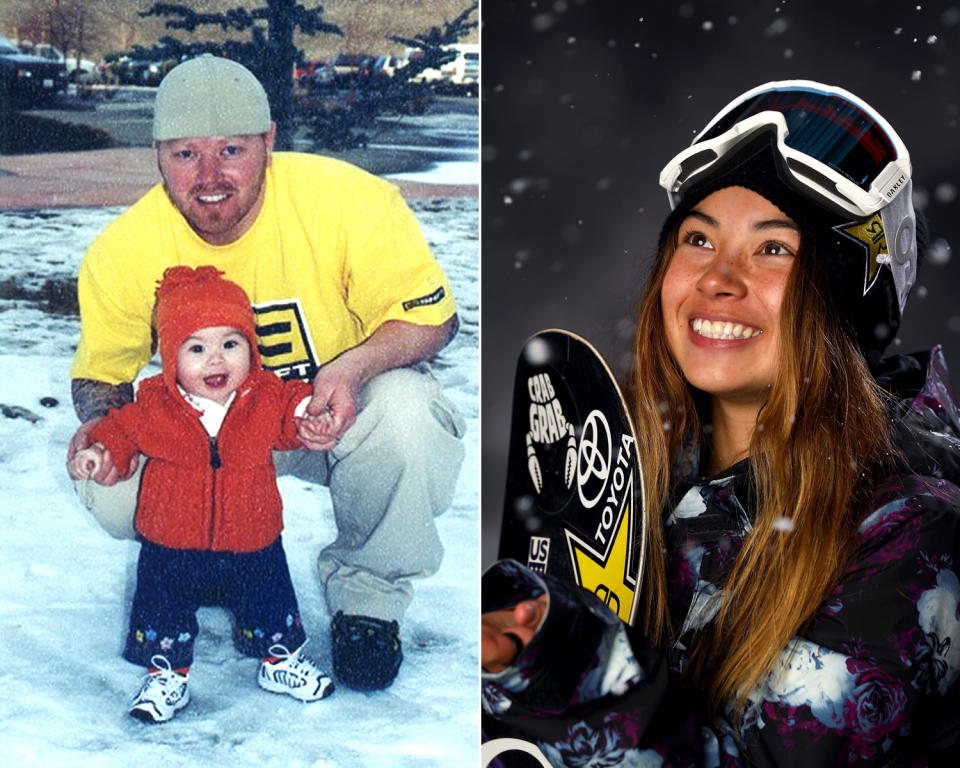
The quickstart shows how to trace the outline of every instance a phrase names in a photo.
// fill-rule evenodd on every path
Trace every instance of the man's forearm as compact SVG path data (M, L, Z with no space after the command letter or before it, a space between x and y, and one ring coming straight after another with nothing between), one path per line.
M366 341L343 354L352 358L352 362L362 370L361 380L365 382L384 371L414 364L434 356L447 346L456 334L459 324L459 316L455 315L440 326L422 326L399 321L389 321L378 328Z
M78 378L71 380L71 390L73 403L75 411L81 422L86 422L103 416L111 409L120 407L134 400L132 383L126 383L115 385L95 380Z

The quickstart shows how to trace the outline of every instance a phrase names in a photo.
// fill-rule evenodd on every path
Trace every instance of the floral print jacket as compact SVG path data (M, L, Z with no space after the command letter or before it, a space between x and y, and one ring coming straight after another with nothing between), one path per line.
M535 743L551 766L573 768L672 766L960 766L960 412L946 385L945 365L939 346L928 355L894 358L878 378L886 389L906 394L896 415L898 443L908 460L911 472L889 477L875 488L873 511L860 523L857 556L804 635L794 637L766 682L749 696L750 706L736 729L729 718L702 716L703 695L679 674L701 627L711 621L715 601L736 550L752 526L746 461L715 478L683 480L675 490L679 502L665 519L672 618L680 629L669 654L662 653L621 622L588 592L531 572L513 560L497 563L483 576L484 611L547 592L549 607L536 636L507 671L483 676L484 740L512 737ZM502 766L545 764L516 751L498 757Z

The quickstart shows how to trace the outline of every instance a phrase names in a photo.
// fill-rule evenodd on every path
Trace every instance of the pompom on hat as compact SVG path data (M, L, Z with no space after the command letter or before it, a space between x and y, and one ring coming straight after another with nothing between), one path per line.
M163 141L183 138L261 134L267 133L271 125L270 109L266 92L253 73L237 62L207 54L183 62L175 67L163 78L157 92L154 111L153 141Z
M156 291L157 327L164 379L170 391L176 392L176 366L178 351L183 342L196 331L203 328L223 326L235 328L244 335L250 345L251 370L260 369L260 362L254 313L246 293L239 285L222 277L223 272L212 266L189 267L175 266L166 269Z

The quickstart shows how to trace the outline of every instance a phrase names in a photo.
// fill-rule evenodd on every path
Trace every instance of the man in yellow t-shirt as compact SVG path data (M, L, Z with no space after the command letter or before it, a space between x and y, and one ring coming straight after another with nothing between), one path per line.
M275 130L263 87L247 69L232 61L207 55L180 64L165 77L156 97L154 131L161 182L110 225L88 249L78 279L82 331L71 373L74 404L82 424L70 443L69 455L88 444L88 431L108 410L132 401L134 380L155 351L154 290L165 267L213 264L247 291L256 314L259 349L264 366L282 377L313 380L313 396L306 410L326 417L300 433L302 442L317 450L275 454L278 470L330 486L338 538L321 552L318 565L332 622L334 672L345 685L371 691L391 684L402 660L398 623L413 596L410 578L434 573L443 554L433 518L449 506L463 456L464 421L421 365L450 342L459 324L449 283L428 249L412 213L392 185L347 164L327 158L272 151ZM93 482L78 482L79 497L112 536L131 536L142 461L116 467L108 457Z

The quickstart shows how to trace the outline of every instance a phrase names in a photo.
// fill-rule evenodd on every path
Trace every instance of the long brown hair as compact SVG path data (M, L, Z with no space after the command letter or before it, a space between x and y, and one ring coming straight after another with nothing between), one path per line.
M756 512L753 530L748 535L723 586L722 603L714 620L703 631L685 672L707 691L707 706L715 712L730 702L740 714L750 692L765 679L792 636L802 631L839 580L854 548L857 526L872 489L875 469L892 463L894 449L884 399L855 344L825 296L826 277L822 263L801 240L782 303L780 357L777 374L751 439L750 456ZM650 638L662 647L674 640L669 620L662 515L668 501L672 467L685 440L705 441L704 415L666 344L659 292L678 241L675 229L658 256L642 296L634 352L635 366L628 389L638 433L638 451L644 472L647 562L644 578L642 625Z

